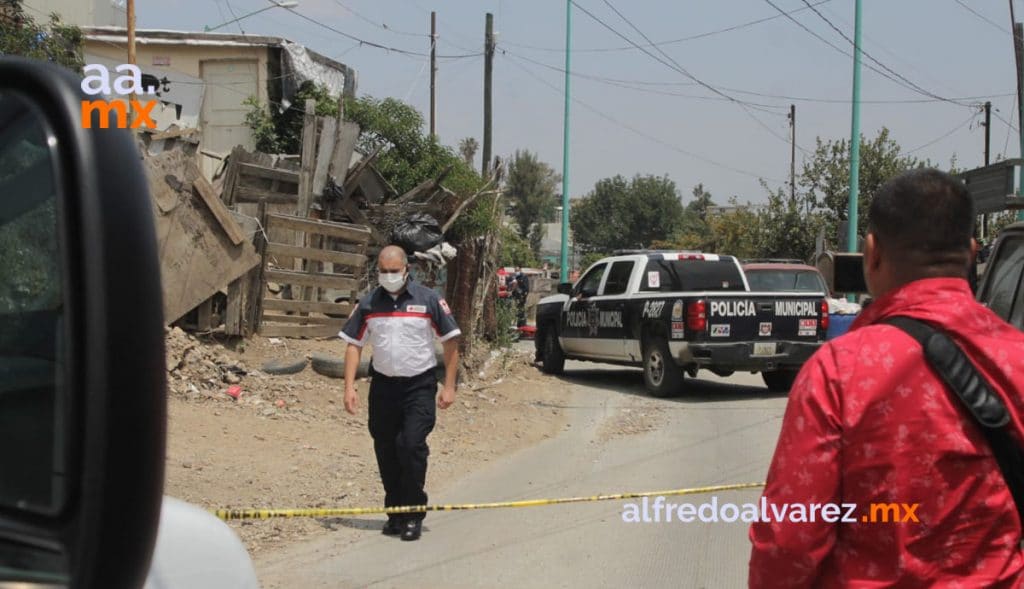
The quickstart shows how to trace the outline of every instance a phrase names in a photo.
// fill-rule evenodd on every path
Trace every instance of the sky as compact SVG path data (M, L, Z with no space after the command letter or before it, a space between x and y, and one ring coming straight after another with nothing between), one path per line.
M587 194L599 179L619 174L669 175L687 201L693 186L701 182L721 205L731 196L757 203L767 198L761 180L773 188L787 186L790 171L789 106L796 104L797 168L817 141L850 138L853 61L851 41L853 37L854 0L809 0L820 16L802 0L658 1L574 0L572 38L569 191L573 198ZM498 42L493 75L493 152L506 158L518 149L528 149L562 173L566 3L559 0L300 0L292 11L276 7L218 30L282 36L349 65L358 72L358 94L402 99L427 115L429 107L429 59L361 44L343 35L425 56L429 50L430 10L438 12L438 132L442 143L453 146L469 135L482 142L485 13L493 13ZM992 100L991 154L1019 155L1015 101L1016 83L1008 3L998 0L864 0L861 132L871 139L885 126L904 150L946 167L954 156L961 169L983 165L984 131L980 103ZM270 0L136 0L138 27L199 31L268 6Z

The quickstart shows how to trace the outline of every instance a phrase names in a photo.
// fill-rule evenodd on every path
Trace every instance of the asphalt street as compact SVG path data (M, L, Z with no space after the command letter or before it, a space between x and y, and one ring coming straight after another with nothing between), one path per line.
M594 503L428 514L422 539L410 544L378 533L383 517L348 520L346 530L265 556L256 563L263 587L516 587L745 587L749 547L745 523L624 523L624 500ZM654 431L611 437L600 435L609 420L618 419L645 394L638 369L568 361L565 376L550 378L550 385L565 390L563 407L571 421L561 434L471 473L430 498L435 503L464 503L578 496L763 481L778 433L787 397L768 393L759 375L737 374L724 379L702 372L698 379L687 379L687 391L677 397L655 400L660 418ZM759 489L717 493L717 502L757 502ZM667 498L668 502L701 504L712 495Z

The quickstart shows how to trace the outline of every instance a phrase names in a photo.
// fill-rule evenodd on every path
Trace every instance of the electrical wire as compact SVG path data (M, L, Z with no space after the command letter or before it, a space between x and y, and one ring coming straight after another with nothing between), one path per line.
M695 153L668 142L634 127L577 98L572 98L572 101L601 118L613 124L629 131L640 137L673 151L713 166L744 176L780 183L784 181L734 167L729 165ZM533 79L559 94L563 94L563 89L550 83L534 73L527 67L519 63L516 56L507 53L503 56L510 58L509 62L523 71Z
M359 12L343 3L339 0L333 0L335 4L336 4L350 13L360 20L394 34L413 37L430 37L430 33L419 33L404 31L392 28L385 23L375 21L365 16Z
M972 8L962 0L953 0L959 5L983 21L994 27L1002 33L1006 33L1010 32L1005 28Z
M678 72L714 93L740 106L751 119L770 134L780 141L788 145L791 141L773 129L753 113L751 109L759 110L778 116L779 114L751 102L738 99L705 82L688 71L674 59L659 47L654 47L667 61L660 59L645 49L637 46L641 51ZM646 41L652 42L648 36L625 15L609 0L602 0L621 19ZM629 42L635 44L632 40L626 37L581 6L574 0L569 0L575 5L601 24ZM806 155L811 153L797 143L796 148Z
M976 119L977 113L972 113L972 115L962 122L940 136L924 144L912 149L906 151L905 154L911 154L920 151L933 145L952 135Z
M597 75L571 70L570 75L574 77L604 83L610 85L644 91L649 89L634 86L695 86L696 82L675 82L621 79ZM721 85L717 85L722 89L734 93L797 102L833 104L850 104L851 100L847 98L825 98L774 94L747 90ZM860 100L864 104L921 104L945 101L938 99L926 98ZM500 50L519 59L564 75L566 71L563 67L538 60L501 48ZM1015 92L992 95L956 97L955 100L968 101L975 101L1016 96ZM651 92L661 94L697 98L706 98L716 100L725 100L720 98L665 92ZM759 105L768 108L789 109L786 105L763 104Z
M922 94L942 101L969 107L973 108L977 105L968 104L959 102L946 98L940 96L927 90L895 71L866 51L860 46L821 12L816 7L812 6L808 0L801 1L831 28L850 44L854 49L886 71L902 81L916 91ZM765 0L771 4L771 0Z
M780 18L783 16L778 14L771 16L750 21L727 27L685 37L651 43L642 47L656 47L677 44L744 29ZM594 53L627 51L637 49L632 45L615 47L573 49L572 53ZM555 48L505 42L508 46L532 50L565 54L565 48ZM828 3L833 0L819 0L813 4L816 6ZM788 13L793 14L808 10L805 6Z
M385 50L390 53L398 54L416 57L431 57L426 53L412 51L391 46L363 39L312 18L292 8L286 8L287 11L299 17L304 20L348 39L359 42L362 46L366 46ZM482 52L457 55L437 55L437 59L460 59L478 57L484 54Z

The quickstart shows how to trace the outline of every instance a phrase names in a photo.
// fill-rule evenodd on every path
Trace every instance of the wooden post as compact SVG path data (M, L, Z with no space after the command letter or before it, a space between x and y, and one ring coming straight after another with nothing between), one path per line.
M268 208L266 199L261 199L258 206L258 217L262 231L256 235L256 250L261 259L260 265L251 274L248 299L246 303L246 315L247 331L249 335L257 333L260 326L262 311L262 302L267 290L265 276L267 261L267 234L269 230L268 225Z
M224 321L225 325L225 333L228 335L238 336L243 335L242 330L243 294L243 289L242 287L243 279L239 278L231 282L228 287L227 302Z
M317 132L317 118L315 113L316 101L308 98L305 103L305 110L302 140L301 164L299 184L298 204L296 215L303 218L307 218L310 212L313 196L313 181L316 164ZM294 244L300 247L307 247L309 243L309 234L296 232ZM297 299L306 301L311 300L312 289L308 287L301 287ZM304 261L296 258L294 262L294 270L299 271L304 270Z

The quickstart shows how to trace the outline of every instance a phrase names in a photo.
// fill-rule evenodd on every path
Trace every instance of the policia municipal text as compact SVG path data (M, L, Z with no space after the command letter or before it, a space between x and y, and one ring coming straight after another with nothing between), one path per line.
M427 505L427 498L424 488L429 450L426 439L436 423L435 396L437 392L435 334L443 343L446 373L444 386L436 401L436 406L444 409L454 404L458 358L457 338L461 333L446 302L436 292L409 280L406 253L396 245L382 248L378 261L380 286L362 298L339 335L346 343L344 405L349 414L355 414L359 404L355 379L363 345L370 343L372 347L371 380L368 403L369 426L385 494L385 507ZM425 512L407 514L390 515L382 531L387 535L401 535L401 540L419 540Z

